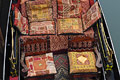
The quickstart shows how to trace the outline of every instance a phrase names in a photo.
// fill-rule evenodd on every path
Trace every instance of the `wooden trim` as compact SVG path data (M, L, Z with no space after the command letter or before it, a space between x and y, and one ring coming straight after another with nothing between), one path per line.
M1 26L0 29L0 50L3 50L4 46L4 41L1 29Z

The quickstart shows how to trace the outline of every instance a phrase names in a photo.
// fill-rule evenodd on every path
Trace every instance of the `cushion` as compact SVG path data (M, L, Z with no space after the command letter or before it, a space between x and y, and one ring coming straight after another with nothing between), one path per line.
M57 74L55 74L55 76L54 80L69 80L68 67L68 59L67 54L57 54L59 55L54 55L54 59L57 72Z
M59 19L64 18L78 18L79 17L80 19L82 11L81 4L79 2L75 3L73 2L75 1L67 0L57 0L58 2L58 18L61 18Z
M93 4L92 7L87 11L88 12L83 15L82 14L83 26L84 31L90 27L92 25L99 19L101 18L101 14L99 10L98 2L95 2L94 6Z
M57 35L59 36L55 35L50 35L50 49L51 51L55 51L64 50L68 48L68 36L66 35L67 36L63 35Z
M53 18L56 19L57 19L57 1L56 0L52 0L52 4L53 12Z
M65 19L59 19L57 20L57 24L58 34L69 33L83 33L82 24L81 19L79 18L69 18Z
M27 1L26 3L26 7L31 10L31 9L34 10L38 9L42 9L50 7L52 7L51 2L51 0L47 0L42 2L43 1L39 1L35 0L37 1Z
M29 22L41 21L52 20L53 20L53 18L52 13L53 15L51 4L42 4L38 2L33 1L29 1L27 2L26 3L26 11L28 16Z
M70 73L82 73L93 72L97 72L97 69L95 65L96 65L96 61L95 57L94 52L68 52L69 61L70 65Z
M26 11L26 7L25 3L22 3L21 6L21 8L20 8L22 16L27 17Z
M57 5L56 0L34 0L34 3L33 0L32 3L36 4L37 1L37 5L39 1L39 4L47 4L51 3L52 4L53 12L53 18L56 19L57 17ZM25 2L28 1L30 1L31 2L30 0L21 0L21 14L25 17L27 17L26 10Z
M28 34L28 20L24 17L22 16L19 10L18 8L17 10L16 6L14 12L15 15L14 24L19 30L22 34Z
M30 23L30 32L29 30L30 34L30 35L43 34L55 34L55 25L54 21L44 21L42 22L34 22Z
M36 4L36 3L41 4L46 4L50 2L52 0L36 0L32 1L28 0L21 0L21 12L22 16L27 17L26 11L26 7L25 2L29 1L29 3Z
M84 14L85 13L88 11L88 9L90 8L90 3L89 0L79 0L81 4L81 7L82 7L82 13ZM73 0L74 1L74 0ZM76 0L75 1L76 1Z
M47 53L43 55L31 56L25 57L25 61L27 66L29 70L28 71L28 75L26 76L38 76L42 75L55 74L56 72L56 70L53 58L53 53Z

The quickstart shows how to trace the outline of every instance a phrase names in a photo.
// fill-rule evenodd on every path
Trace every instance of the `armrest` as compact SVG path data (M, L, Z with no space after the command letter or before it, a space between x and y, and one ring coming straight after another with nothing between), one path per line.
M101 58L100 51L99 53L96 46L95 48L94 46L94 50L97 56L96 65L99 69L100 68L103 66L101 62L100 64Z

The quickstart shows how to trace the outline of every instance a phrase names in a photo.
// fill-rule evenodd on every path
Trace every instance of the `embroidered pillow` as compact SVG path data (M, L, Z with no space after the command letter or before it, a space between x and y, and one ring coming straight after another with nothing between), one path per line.
M38 1L27 1L26 3L26 7L31 10L32 8L32 10L41 9L52 7L51 2L51 0L47 0L47 1L44 0L44 2Z
M83 25L84 29L83 27L84 31L90 27L92 25L99 19L101 18L101 14L99 10L98 2L95 2L94 6L93 4L92 6L87 12L87 14L86 12L83 16L82 14Z
M39 2L29 1L27 2L26 3L26 9L29 21L30 22L40 21L53 20L53 18L52 13L53 15L51 4L40 4Z
M24 17L22 16L19 10L19 8L18 10L15 6L14 15L15 13L14 25L19 29L22 34L28 34L28 20Z
M54 21L45 21L41 22L34 22L30 23L30 35L43 34L55 34L55 25Z
M90 3L89 0L80 0L81 5L82 9L82 12L83 14L87 12L90 7Z
M59 19L57 20L57 24L58 34L71 33L83 33L82 24L81 19L79 18L70 18L66 19Z
M58 2L58 18L61 18L59 19L64 18L80 18L81 17L82 9L81 4L78 2L74 3L74 1L68 0L57 0Z
M21 8L20 8L22 16L27 17L26 11L26 7L25 3L22 3L21 6Z
M57 19L57 1L56 0L52 0L52 4L53 12L53 18L56 19Z
M25 2L27 2L28 1L31 5L31 3L34 4L46 4L51 2L51 0L33 0L35 1L27 0L21 0L21 4L20 2L21 6L21 12L22 16L27 17L26 11L26 7Z
M30 22L44 21L49 20L53 20L52 17L52 8L44 8L46 9L38 10L28 10L27 13L29 21Z
M39 76L44 75L53 74L57 73L56 70L53 58L53 53L47 53L43 55L31 56L25 57L25 61L28 68L29 69L28 72L27 76L29 77L32 76Z
M64 50L68 48L68 36L62 35L50 35L50 49L51 51L55 51Z
M53 18L56 19L57 19L57 4L56 0L36 0L34 1L40 4L50 4L51 3L52 4L53 12ZM21 0L21 12L24 17L27 17L26 10L25 2L27 1L31 1L29 0Z
M96 60L95 57L94 52L68 52L69 61L70 65L70 73L80 73L93 72L97 72L96 64Z

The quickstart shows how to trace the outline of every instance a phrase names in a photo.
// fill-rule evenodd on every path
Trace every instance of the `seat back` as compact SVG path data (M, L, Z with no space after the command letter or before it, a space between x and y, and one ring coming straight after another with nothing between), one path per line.
M49 52L50 51L49 38L50 37L43 37L45 38L40 37L36 37L32 36L34 37L31 36L29 37L24 38L25 40L20 39L22 40L20 40L21 42L20 46L21 44L21 52L24 52L25 54L25 56L30 56L37 55Z
M73 36L69 36L68 44L69 42L68 47L68 51L89 51L93 50L94 42L95 41L94 38L88 37L90 36L80 35L71 35Z

